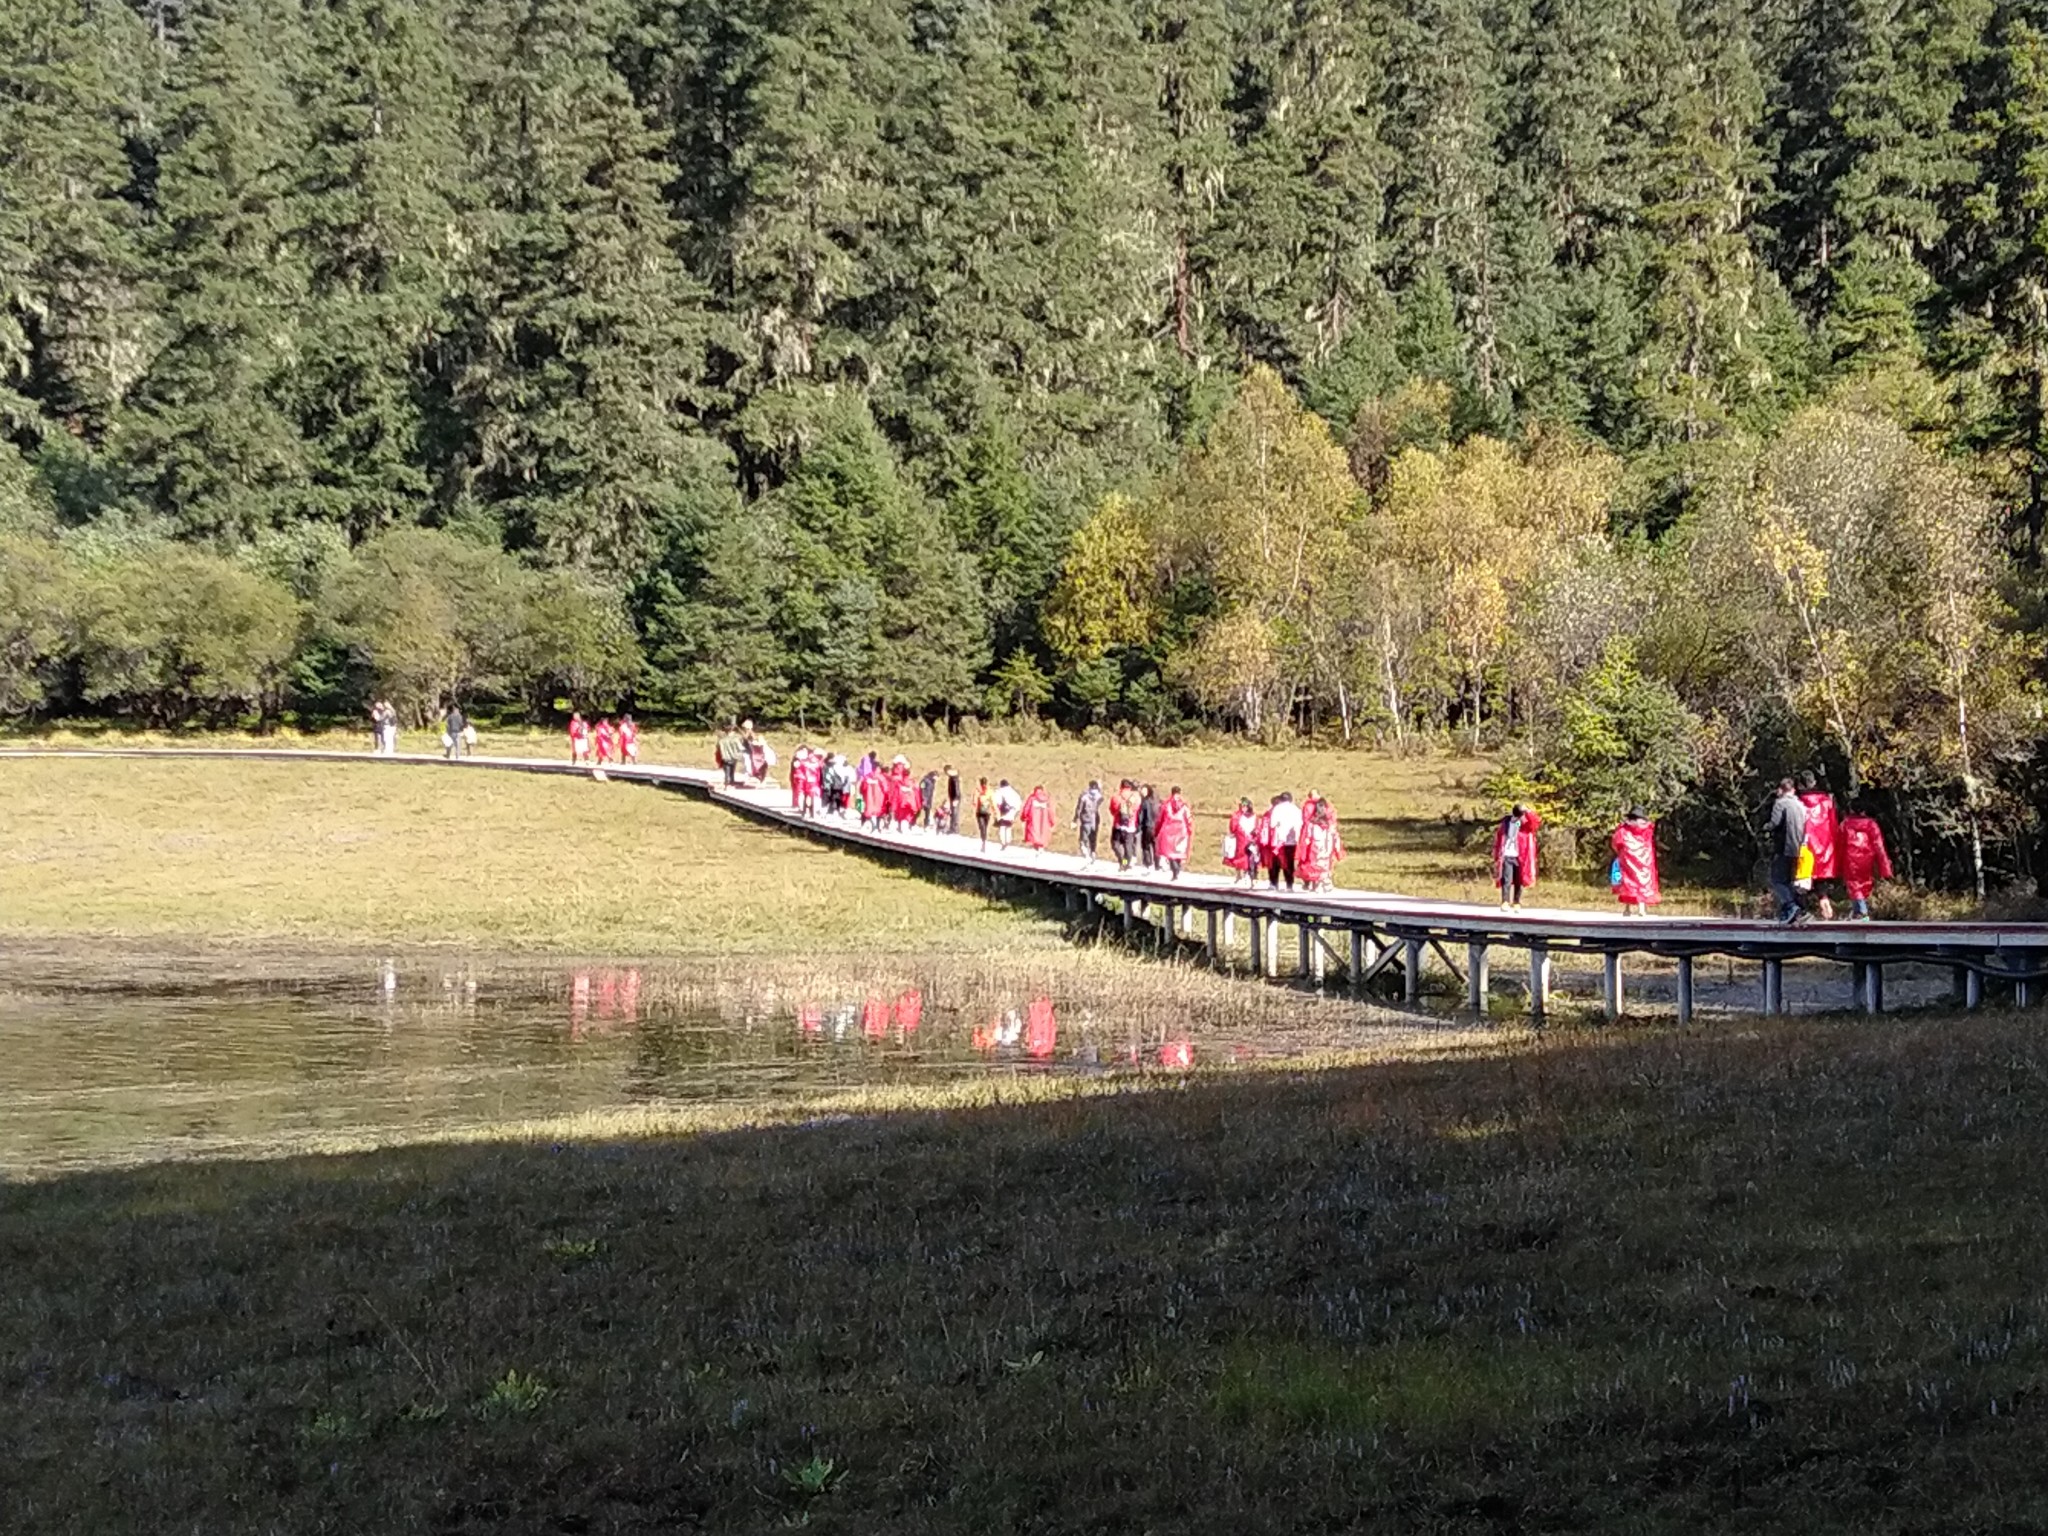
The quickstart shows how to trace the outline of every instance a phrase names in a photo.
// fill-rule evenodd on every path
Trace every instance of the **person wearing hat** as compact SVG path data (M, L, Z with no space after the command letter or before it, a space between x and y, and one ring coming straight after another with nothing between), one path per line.
M1661 899L1654 835L1655 824L1640 806L1633 806L1613 832L1611 842L1614 858L1610 873L1611 883L1624 915L1642 916Z

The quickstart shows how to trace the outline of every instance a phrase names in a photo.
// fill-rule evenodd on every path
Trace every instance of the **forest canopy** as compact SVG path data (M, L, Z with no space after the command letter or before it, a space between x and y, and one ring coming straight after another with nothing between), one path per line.
M1590 826L1639 800L1703 843L1746 812L1761 780L1800 765L1887 800L1932 870L2029 874L2039 817L2041 565L2048 485L2048 10L1992 0L1052 0L775 0L14 0L0 9L0 711L23 718L94 711L160 722L354 714L374 691L423 716L451 696L546 715L562 700L673 716L881 722L999 714L1162 736L1199 728L1393 742L1456 733L1502 754L1502 784Z

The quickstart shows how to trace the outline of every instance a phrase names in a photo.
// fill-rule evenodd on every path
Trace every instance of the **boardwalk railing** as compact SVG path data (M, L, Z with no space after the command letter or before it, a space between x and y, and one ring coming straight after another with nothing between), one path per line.
M1136 936L1146 932L1161 947L1200 946L1212 964L1236 969L1242 931L1244 966L1251 974L1362 988L1384 974L1400 976L1404 998L1418 1003L1432 958L1464 987L1466 1006L1483 1013L1489 1004L1494 950L1521 951L1527 960L1527 1007L1540 1019L1550 1003L1553 960L1560 956L1598 957L1603 1011L1612 1018L1625 1011L1625 960L1650 956L1673 963L1678 1018L1690 1022L1696 1003L1695 963L1714 956L1757 963L1761 1012L1784 1013L1786 963L1824 960L1847 968L1852 1005L1872 1013L1883 1010L1888 967L1941 967L1952 980L1954 1001L1974 1009L1996 988L2026 1007L2048 986L2048 924L1918 922L1784 926L1750 919L1618 915L1560 908L1505 911L1490 906L1348 889L1318 893L1247 887L1214 875L1119 872L1114 863L1047 851L982 849L974 836L866 831L851 819L799 815L781 787L727 789L712 769L639 765L606 767L607 779L687 791L787 831L991 889L1063 902L1069 910L1096 911ZM473 756L449 762L439 757L278 749L118 748L9 750L0 757L221 757L326 763L355 762L592 777L592 769L558 760Z

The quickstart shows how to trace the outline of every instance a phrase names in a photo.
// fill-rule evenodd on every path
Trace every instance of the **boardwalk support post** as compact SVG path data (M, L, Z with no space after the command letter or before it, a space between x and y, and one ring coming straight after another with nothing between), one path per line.
M1884 971L1881 962L1863 962L1858 1002L1865 1013L1875 1015L1883 1012Z
M1467 945L1467 1003L1473 1012L1482 1018L1487 1014L1490 974L1490 952L1488 944L1474 942Z
M1254 912L1248 916L1249 929L1251 969L1254 976L1263 978L1266 974L1265 963L1265 929L1268 921L1260 913Z
M1695 999L1694 992L1694 964L1692 955L1681 955L1677 961L1677 1004L1678 1022L1682 1025L1690 1025L1693 1019Z
M1783 962L1776 959L1765 959L1762 964L1763 996L1763 1012L1768 1016L1778 1016L1784 1014L1783 985Z
M1540 1023L1547 1013L1551 974L1551 955L1546 945L1536 944L1531 946L1529 953L1529 1007L1532 1017Z
M1362 930L1354 928L1348 930L1348 958L1346 974L1347 985L1355 992L1363 985L1365 958L1365 938Z
M1404 939L1404 999L1410 1006L1419 1003L1421 995L1421 976L1424 948L1423 940L1413 938Z
M1975 1010L1982 1006L1983 996L1983 977L1981 971L1973 966L1963 968L1962 985L1963 1004L1966 1009Z
M1315 935L1309 922L1297 922L1297 975L1305 979L1312 979L1318 983L1322 980L1320 958L1315 952Z
M1219 959L1219 925L1220 915L1217 909L1212 907L1206 910L1206 935L1205 950L1208 963L1213 969L1217 964Z
M1281 924L1277 917L1269 917L1265 923L1265 941L1264 974L1269 978L1277 978L1279 974L1279 945Z
M1624 1011L1624 984L1622 958L1620 952L1609 952L1603 955L1603 1012L1606 1019L1611 1022L1618 1020Z

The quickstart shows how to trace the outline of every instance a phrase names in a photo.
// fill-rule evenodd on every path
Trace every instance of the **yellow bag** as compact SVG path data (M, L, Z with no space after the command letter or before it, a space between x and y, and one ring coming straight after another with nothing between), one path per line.
M1811 887L1815 865L1814 851L1809 845L1802 845L1795 861L1792 882L1795 888L1804 890Z

